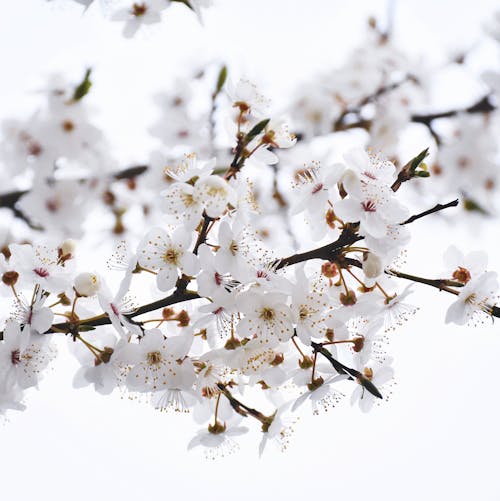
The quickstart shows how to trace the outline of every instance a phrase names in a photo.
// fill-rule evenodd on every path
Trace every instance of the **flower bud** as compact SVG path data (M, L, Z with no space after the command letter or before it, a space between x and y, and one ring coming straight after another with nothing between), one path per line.
M10 287L15 285L18 279L19 275L16 271L6 271L2 276L2 281L5 285L10 286Z
M171 317L175 315L175 310L174 312L173 308L165 307L167 308L163 308L162 313L162 315L163 319L167 320L171 318Z
M181 327L185 327L189 325L190 319L188 312L185 310L181 310L178 314L176 319L178 322L177 326Z
M356 293L352 290L350 290L346 293L340 293L339 298L342 305L346 306L350 306L354 305L357 301Z
M365 338L363 337L355 337L353 340L353 351L357 353L361 351L364 347Z
M461 283L466 284L470 281L471 277L471 276L470 272L465 268L463 267L459 267L453 272L452 276L455 280Z
M338 273L338 268L336 264L332 262L328 261L323 264L321 268L321 272L324 276L328 278L332 278L336 276Z
M98 291L100 287L100 280L97 275L92 273L85 272L80 274L75 278L74 283L74 288L77 293L81 296L88 297L94 296Z
M363 255L363 259L362 268L365 275L368 278L374 279L381 275L383 271L383 265L381 259L376 255L370 252L365 252Z

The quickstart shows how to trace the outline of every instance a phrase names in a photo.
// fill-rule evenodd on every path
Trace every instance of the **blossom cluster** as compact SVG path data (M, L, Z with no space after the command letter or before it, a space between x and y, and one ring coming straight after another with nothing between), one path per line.
M497 137L499 128L498 112L500 81L498 70L489 69L477 74L478 61L493 48L498 56L494 64L498 67L499 42L498 19L500 11L484 25L484 37L474 46L448 56L436 64L404 52L387 33L379 29L372 19L367 39L346 58L346 63L319 75L315 75L297 88L291 111L293 129L304 137L303 147L308 148L321 138L349 134L374 151L380 151L397 163L408 155L408 144L415 144L415 136L421 136L430 149L429 172L435 179L431 187L426 183L413 183L418 193L434 194L436 198L452 195L463 197L465 209L479 214L498 213L497 198L500 169ZM461 96L459 106L446 108L432 104L432 96L440 79L447 79L451 74L455 80L469 79L475 83L470 96Z
M495 273L488 271L482 252L464 256L455 248L448 249L442 279L427 279L399 272L397 260L410 238L409 224L426 214L411 215L397 195L400 185L421 173L425 151L399 169L391 161L358 148L345 152L342 162L327 164L312 162L296 172L290 196L289 215L274 220L276 235L286 235L294 221L302 220L311 241L327 244L283 257L256 226L258 206L253 183L249 179L250 166L277 163L279 151L293 148L297 140L281 118L264 118L268 102L253 83L243 79L227 88L232 110L227 128L234 141L230 160L226 156L202 159L192 152L161 171L166 181L158 196L162 222L143 233L136 247L120 240L107 264L120 279L113 280L110 273L80 268L77 243L69 238L56 245L9 243L0 254L1 289L14 305L4 325L0 347L0 414L24 407L25 390L37 384L57 354L55 338L65 338L80 365L73 379L75 387L92 386L98 393L124 392L161 410L190 411L200 428L188 446L204 446L210 456L237 448L236 437L249 430L240 424L244 418L254 418L262 429L261 453L269 439L286 449L295 417L307 402L315 413L331 408L345 397L365 411L390 396L395 377L388 348L390 334L418 309L408 301L414 284L400 289L399 278L422 283L456 295L446 314L446 321L461 324L497 314L495 303L498 285ZM28 161L51 178L68 167L58 165L60 154L65 160L89 153L86 144L100 144L80 137L66 150L51 151L50 136L38 136L36 120L26 135L39 146L39 155L30 151ZM37 120L61 123L68 115L56 106ZM83 137L89 130L80 112L70 119L81 126ZM75 198L71 190L61 189L62 206ZM69 207L60 213L63 220L75 223ZM225 86L225 69L218 77L217 93ZM30 147L19 132L15 148ZM34 188L29 195L34 198L44 196ZM138 306L132 296L140 293L142 306Z
M404 253L409 244L412 222L459 205L459 199L431 206L420 197L417 210L400 188L404 185L432 191L436 200L461 194L465 207L480 212L497 184L498 75L493 72L483 75L489 91L462 109L424 114L427 70L415 72L416 65L372 21L367 43L353 53L345 65L302 86L284 116L273 112L269 98L249 79L228 80L228 68L211 66L186 77L179 76L155 101L160 114L148 130L159 145L144 164L122 168L112 155L106 135L97 127L89 96L95 75L89 68L77 84L53 75L43 90L45 103L28 118L2 122L1 165L0 292L3 308L0 317L0 418L25 408L31 390L55 364L59 346L67 344L77 366L73 379L74 388L90 387L102 395L120 393L163 411L190 413L197 427L187 447L203 447L210 458L238 448L237 439L255 425L261 433L260 454L270 441L286 449L295 421L307 406L314 415L332 408L345 399L365 412L389 398L395 383L390 337L419 309L411 300L415 287L426 286L447 293L451 299L443 321L468 326L499 316L497 274L488 269L485 252L463 253L452 245L445 253L442 271L437 278L414 275L404 268ZM110 18L124 23L124 36L131 37L144 25L159 23L171 1L149 0L143 2L75 0L87 9L99 2ZM429 143L407 155L400 147L406 132L416 124L427 130ZM363 133L358 145L330 155L334 136ZM191 0L180 2L199 14L211 1ZM113 244L105 264L98 261L102 239ZM486 27L489 37L499 42L498 19ZM465 55L451 64L465 66Z

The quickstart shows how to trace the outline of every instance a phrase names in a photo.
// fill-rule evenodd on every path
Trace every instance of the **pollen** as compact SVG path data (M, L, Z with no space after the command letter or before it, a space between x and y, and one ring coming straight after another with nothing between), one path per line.
M180 254L178 250L174 248L168 248L165 252L163 256L163 259L165 263L177 265L179 257Z
M266 321L270 321L274 320L276 315L274 310L270 308L265 307L261 310L260 317Z
M147 353L147 363L152 366L155 365L159 365L162 361L162 356L160 352L158 351L153 351L155 352L151 352Z

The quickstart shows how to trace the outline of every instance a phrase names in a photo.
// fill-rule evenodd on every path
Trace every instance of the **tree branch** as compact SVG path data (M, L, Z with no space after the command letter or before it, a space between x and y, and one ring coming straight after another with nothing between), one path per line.
M178 288L170 295L166 297L142 306L132 313L125 316L129 319L133 319L134 317L172 305L200 298L200 296L195 292L191 291L181 290ZM73 322L62 322L53 325L47 333L48 334L61 331L71 332L72 329L77 329L81 327L94 327L111 324L111 321L107 314L105 313L97 317L93 317L92 319Z
M451 207L455 207L459 205L459 200L457 199L446 204L438 204L432 208L412 216L401 224L404 225L409 224L423 217Z
M421 123L429 127L432 121L441 118L449 118L457 115L461 113L473 114L480 113L488 113L496 110L498 108L490 101L490 95L486 95L469 107L454 109L436 113L426 114L413 114L410 120L416 123Z

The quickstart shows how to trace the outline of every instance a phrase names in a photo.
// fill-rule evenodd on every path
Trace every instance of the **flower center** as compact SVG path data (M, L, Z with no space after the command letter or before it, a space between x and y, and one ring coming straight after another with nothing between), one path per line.
M371 200L368 200L361 203L361 204L365 212L376 212L376 206L375 202Z
M61 206L61 202L56 198L49 198L51 199L47 199L45 204L48 211L53 213L57 212L60 208Z
M147 10L147 7L145 3L140 3L142 4L136 3L134 3L132 7L132 14L137 17L139 17L145 14Z
M162 356L160 352L158 351L153 351L155 352L151 352L147 353L147 363L150 365L159 365L162 361Z
M33 269L34 273L43 278L45 278L49 276L49 273L47 269L40 267Z
M181 196L182 202L186 208L195 205L195 201L192 195L188 193L182 193Z
M453 272L452 277L459 282L465 284L469 282L471 278L470 272L465 268L461 267L459 267Z
M111 309L116 316L119 316L119 310L115 304L111 303L110 304Z
M223 282L223 277L220 273L216 272L214 274L214 280L217 286L221 286Z
M477 297L476 293L473 293L471 294L465 298L464 302L467 304L471 305L475 304Z
M269 280L270 279L268 273L264 270L258 270L256 274L257 278L263 278L267 280Z
M301 305L299 309L299 318L300 320L304 320L309 317L311 312L307 306L305 305Z
M216 196L224 197L228 194L225 188L221 186L210 186L207 191L207 195L210 197L218 197Z
M68 133L73 131L75 127L74 123L70 120L66 120L61 123L61 125L62 129L66 132Z
M165 263L177 265L179 254L178 250L174 248L170 248L165 251L163 258L165 262Z
M274 319L275 317L275 312L274 310L270 308L265 307L261 310L260 317L266 321L270 321Z

